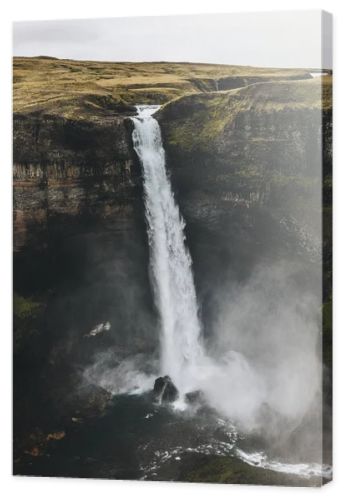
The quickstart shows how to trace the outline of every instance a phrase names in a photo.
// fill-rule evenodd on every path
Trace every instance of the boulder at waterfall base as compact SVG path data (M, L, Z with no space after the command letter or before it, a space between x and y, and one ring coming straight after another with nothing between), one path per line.
M155 381L153 391L153 395L156 400L161 403L164 402L171 402L175 401L178 397L178 391L176 387L169 376L167 374L166 376L157 378Z

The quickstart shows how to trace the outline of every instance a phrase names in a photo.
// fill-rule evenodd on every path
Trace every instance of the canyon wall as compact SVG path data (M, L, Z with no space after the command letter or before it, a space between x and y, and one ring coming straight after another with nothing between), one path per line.
M259 262L269 263L283 259L300 261L304 269L315 267L321 258L322 221L321 216L322 187L326 186L328 193L331 171L331 108L330 81L328 77L323 83L320 79L295 82L259 83L232 91L187 96L167 104L159 111L158 116L162 129L169 168L181 210L187 223L188 243L192 251L198 284L202 291L221 288L224 283L245 279Z
M112 65L100 69L96 64L44 61L45 65L73 75L85 72L88 88L76 95L62 83L61 87L51 78L48 83L57 89L57 97L43 88L41 77L29 86L24 74L30 61L23 60L16 81L13 133L14 139L13 197L14 291L14 318L17 410L19 417L33 401L51 395L43 402L53 415L70 412L76 388L81 379L82 367L110 348L115 361L137 353L155 352L158 347L158 321L153 302L148 269L148 246L144 213L141 170L132 148L130 115L136 113L133 104L140 98L147 103L154 96L165 104L156 115L161 127L167 159L167 167L179 206L186 223L187 243L191 252L199 305L207 339L213 335L219 312L219 298L226 290L237 291L260 263L265 267L283 261L293 264L294 274L301 288L321 288L320 276L315 271L321 257L321 221L320 200L323 185L325 228L325 256L331 260L329 224L331 213L331 77L310 79L306 71L256 75L256 69L219 68L215 78L214 68L208 68L208 74L187 76L198 69L180 65L177 80L173 84L171 70L157 65L159 85L141 73L141 83L112 82L120 68L103 78ZM331 310L331 270L324 274L327 311ZM94 338L88 336L95 326L107 321L111 324L110 331ZM93 70L104 86L90 95L90 74ZM325 330L331 332L328 313ZM32 388L41 386L41 395ZM33 412L33 421L41 418Z

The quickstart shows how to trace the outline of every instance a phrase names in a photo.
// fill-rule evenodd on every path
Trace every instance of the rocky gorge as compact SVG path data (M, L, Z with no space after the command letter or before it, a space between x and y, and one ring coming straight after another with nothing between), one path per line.
M98 355L111 349L114 359L121 361L131 354L141 356L157 350L157 317L151 295L141 167L133 149L131 120L137 103L163 104L156 116L161 128L171 182L186 225L186 238L192 257L195 282L207 344L217 337L222 294L236 295L262 262L268 268L279 262L281 272L270 275L270 288L284 278L297 290L319 289L322 277L324 284L324 364L329 375L331 367L331 254L330 247L332 127L331 75L312 79L310 70L294 70L164 63L135 64L79 62L46 58L15 58L14 63L13 174L14 328L16 461L19 472L26 469L26 456L32 460L65 436L46 438L53 432L68 432L71 427L104 411L112 397L111 391L84 381L84 370ZM322 235L320 201L323 189L323 276L315 270L320 263ZM88 335L98 324L110 323L110 330L100 330L100 335ZM327 388L326 402L328 427L330 394ZM46 409L44 416L39 409L43 403Z

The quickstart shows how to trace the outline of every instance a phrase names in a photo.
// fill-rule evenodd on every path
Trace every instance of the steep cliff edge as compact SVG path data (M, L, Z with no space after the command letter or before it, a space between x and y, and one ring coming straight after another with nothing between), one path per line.
M92 123L88 121L79 121L46 115L31 114L27 115L15 114L14 119L14 165L13 169L14 183L14 250L18 251L26 247L38 247L48 245L49 233L60 232L65 228L67 234L72 233L68 226L68 220L89 225L97 220L109 219L120 224L134 211L134 201L139 199L138 188L140 181L140 172L134 167L130 133L124 125L124 119L116 116L112 120L101 123Z
M332 119L331 76L311 80L258 83L235 90L186 96L166 104L156 115L161 125L169 170L183 216L187 222L187 238L192 254L198 291L207 325L214 325L218 319L217 304L225 286L244 280L261 261L265 267L281 261L292 262L291 268L309 287L314 286L319 292L321 285L318 264L321 258L321 201L323 188L324 210L324 299L328 310L331 297L331 240L330 219L332 143ZM324 321L327 340L332 333L328 315ZM317 282L312 285L312 275Z
M309 80L259 83L231 91L186 96L166 104L157 114L161 126L173 180L187 212L197 216L210 216L213 224L213 213L218 207L227 211L238 207L271 209L278 217L295 218L318 236L320 228L320 206L322 165L331 162L331 77ZM190 212L193 198L197 202ZM322 126L324 134L324 148L322 140ZM201 215L197 207L201 204Z
M14 149L14 250L44 249L55 234L71 233L73 224L112 221L116 225L132 221L141 199L141 179L132 148L128 117L135 113L134 103L162 103L183 95L206 92L220 88L231 88L251 82L268 80L310 78L306 70L256 68L220 65L177 63L105 63L64 60L43 57L33 58L14 58L14 119L13 123Z

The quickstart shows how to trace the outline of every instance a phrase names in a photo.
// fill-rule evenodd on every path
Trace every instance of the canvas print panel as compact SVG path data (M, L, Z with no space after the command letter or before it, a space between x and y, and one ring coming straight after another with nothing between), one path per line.
M14 413L14 474L23 475L309 486L318 486L332 478L331 435L331 316L332 302L331 269L332 102L331 19L327 13L294 12L82 20L18 23L14 24L13 105Z

